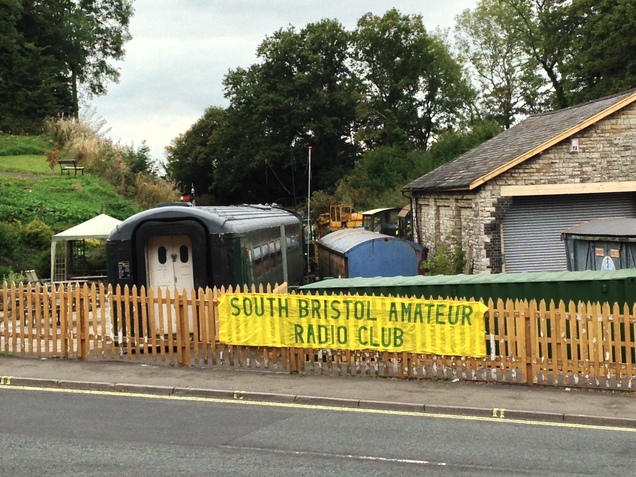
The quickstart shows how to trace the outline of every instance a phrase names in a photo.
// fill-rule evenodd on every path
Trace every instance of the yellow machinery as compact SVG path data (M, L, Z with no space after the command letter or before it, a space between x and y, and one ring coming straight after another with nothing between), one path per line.
M402 238L409 240L413 239L410 205L407 205L402 208L398 207L373 209L362 212L353 212L353 207L349 204L339 204L335 205L331 205L329 213L324 213L319 215L315 237L320 238L331 232L345 228L355 228L362 227L368 230Z
M318 221L318 235L321 237L330 232L344 228L354 228L362 226L362 212L353 212L351 204L338 204L336 205L331 205L329 213L320 214Z

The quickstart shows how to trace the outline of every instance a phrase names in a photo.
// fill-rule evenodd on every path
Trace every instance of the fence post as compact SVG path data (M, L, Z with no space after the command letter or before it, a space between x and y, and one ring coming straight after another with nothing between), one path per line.
M176 319L177 327L177 361L179 366L188 366L191 362L190 349L189 326L188 299L187 292L185 289L181 294L176 289L174 294L175 310L177 315Z
M525 380L526 384L530 386L534 385L533 368L533 349L532 322L531 320L535 318L531 314L530 310L526 307L524 315L525 315L525 344L526 354L525 358L526 362L526 367Z
M290 368L289 370L290 374L298 374L300 366L299 365L299 353L297 348L289 348L289 364Z
M85 301L82 290L78 284L74 290L74 296L72 300L72 310L75 310L74 314L76 320L78 335L77 356L79 360L84 360L87 356L88 345L87 340L87 326L85 322L88 318L85 313L84 309ZM82 286L86 288L86 285Z

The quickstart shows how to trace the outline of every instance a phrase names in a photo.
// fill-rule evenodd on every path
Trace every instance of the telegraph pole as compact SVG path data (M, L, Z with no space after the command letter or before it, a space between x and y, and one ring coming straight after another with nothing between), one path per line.
M312 236L312 229L311 210L310 206L311 198L311 160L312 146L308 146L308 185L307 208L308 212L307 213L309 236L307 239L307 271L310 272L311 271L310 262L310 243Z

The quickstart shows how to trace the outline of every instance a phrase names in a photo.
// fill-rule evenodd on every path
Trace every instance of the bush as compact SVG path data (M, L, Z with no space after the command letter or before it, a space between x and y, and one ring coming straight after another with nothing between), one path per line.
M31 257L27 264L27 269L32 269L36 271L37 275L40 279L50 279L51 255L50 248L46 249L48 250L43 251L37 255Z
M5 282L9 284L14 283L16 284L28 282L26 276L20 273L12 272L14 271L7 267L0 266L0 274L2 277L2 282Z
M14 259L18 256L18 251L22 248L21 233L21 224L17 223L12 223L0 222L0 260Z
M89 239L85 241L85 250L86 266L91 273L98 270L101 271L106 270L107 266L106 259L106 245L104 240L96 239Z
M466 255L459 244L457 240L453 238L447 243L440 244L422 265L427 271L427 275L454 275L464 273L464 268L466 264Z
M27 246L39 249L46 248L50 246L52 236L54 235L52 229L46 224L39 219L35 219L28 224L24 232L24 241Z

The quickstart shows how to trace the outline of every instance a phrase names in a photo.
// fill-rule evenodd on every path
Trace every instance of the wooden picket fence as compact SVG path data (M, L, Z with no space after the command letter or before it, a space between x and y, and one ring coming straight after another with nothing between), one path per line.
M286 288L201 289L172 295L144 288L120 289L102 285L5 285L0 290L0 353L13 356L91 360L128 360L170 365L235 367L292 372L347 375L357 374L404 378L434 378L632 390L635 381L636 357L636 304L562 303L525 301L487 302L485 342L488 356L484 358L370 351L345 351L326 349L270 348L225 345L218 340L218 299L222 294L235 292L284 293Z

